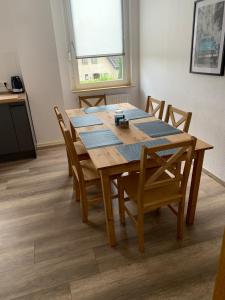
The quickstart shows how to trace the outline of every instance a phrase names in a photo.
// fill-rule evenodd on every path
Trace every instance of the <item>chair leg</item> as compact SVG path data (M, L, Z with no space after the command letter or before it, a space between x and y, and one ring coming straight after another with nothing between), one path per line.
M68 164L68 173L71 178L72 175L72 167L70 159L68 154L68 150L67 152L67 156Z
M182 200L179 204L178 208L177 223L177 237L180 241L181 240L183 239L184 223L184 201Z
M73 173L73 188L76 202L79 202L80 200L80 190L79 183L76 177L75 173Z
M139 246L139 250L140 252L144 252L145 248L144 250L144 215L140 215L139 217L138 215L137 230L138 240Z
M74 178L73 182L73 186L75 198L76 202L80 202L80 191L79 184L76 178Z
M156 214L160 214L161 208L162 207L160 207L156 209Z
M82 190L81 195L81 200L80 202L82 214L82 219L83 223L88 223L88 203L87 196L84 190L83 192Z
M118 178L118 203L119 209L120 221L122 225L125 225L125 211L124 194L124 189L122 185L121 180L122 179Z

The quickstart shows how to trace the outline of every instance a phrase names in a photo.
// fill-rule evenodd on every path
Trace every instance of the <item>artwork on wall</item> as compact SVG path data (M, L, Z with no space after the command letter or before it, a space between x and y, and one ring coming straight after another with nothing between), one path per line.
M193 73L204 74L217 75L224 76L224 57L225 45L224 46L225 39L225 0L200 0L195 2L192 43L191 56L190 72Z

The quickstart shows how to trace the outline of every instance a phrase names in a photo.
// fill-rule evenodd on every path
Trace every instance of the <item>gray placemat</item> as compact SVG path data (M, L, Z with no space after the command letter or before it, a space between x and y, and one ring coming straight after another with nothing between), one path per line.
M129 110L125 110L123 111L126 119L131 120L143 118L151 117L151 115L140 109L131 109Z
M96 130L98 131L84 132L80 133L80 138L81 136L82 141L87 149L90 149L104 147L114 145L122 144L122 143L111 130Z
M160 139L151 141L138 143L125 145L120 145L116 147L117 149L127 161L136 161L140 160L142 146L144 145L149 148L151 147L163 145L168 144L171 142L169 140L164 138L165 139ZM160 156L165 156L174 154L176 151L176 149L168 149L170 150L159 151L157 154Z
M115 104L111 104L113 105L105 105L101 106L89 107L84 109L84 112L88 114L92 113L101 112L107 111L111 111L119 109L119 106Z
M93 115L83 115L85 116L77 117L72 117L70 120L72 124L75 128L91 126L97 125L101 125L103 124L101 120L95 116Z
M146 134L151 137L159 137L177 134L181 133L182 131L176 128L175 128L168 124L162 121L154 121L152 122L148 122L136 124L134 124L135 126Z

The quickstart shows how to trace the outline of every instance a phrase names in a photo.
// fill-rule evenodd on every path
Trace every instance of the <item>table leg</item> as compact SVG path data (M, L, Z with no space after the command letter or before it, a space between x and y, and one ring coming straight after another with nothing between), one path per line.
M194 222L196 209L198 197L199 188L201 176L203 164L204 156L205 151L203 150L197 152L194 161L192 176L190 191L186 220L187 225L193 225Z
M116 244L116 240L114 224L113 210L111 198L111 184L110 177L107 173L102 170L103 171L100 171L101 180L103 195L103 197L105 212L106 226L109 243L111 247L115 246Z

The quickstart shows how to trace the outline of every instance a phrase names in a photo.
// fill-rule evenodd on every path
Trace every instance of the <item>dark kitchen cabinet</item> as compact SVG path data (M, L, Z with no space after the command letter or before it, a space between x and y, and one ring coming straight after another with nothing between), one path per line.
M3 95L0 98L0 161L3 161L36 157L36 141L32 121L31 115L28 103L26 97L11 101L4 100Z
M12 120L10 108L11 107L7 104L4 104L0 105L0 155L5 155L18 152L19 150L16 134L14 124Z

